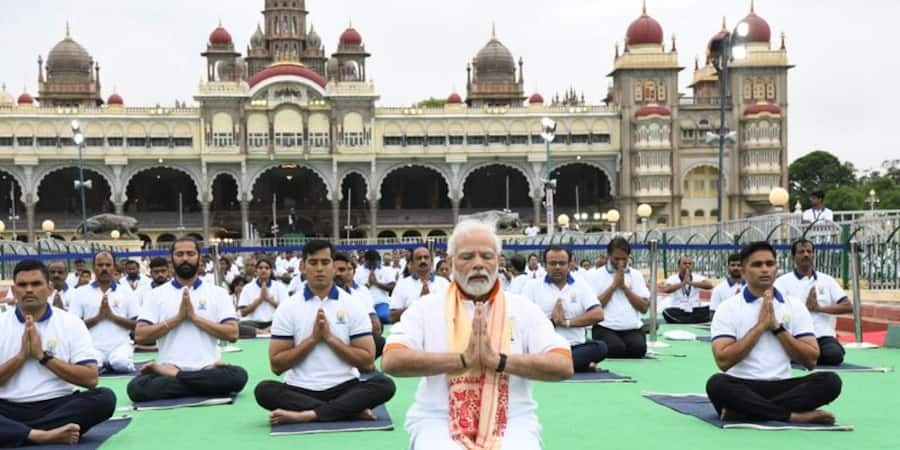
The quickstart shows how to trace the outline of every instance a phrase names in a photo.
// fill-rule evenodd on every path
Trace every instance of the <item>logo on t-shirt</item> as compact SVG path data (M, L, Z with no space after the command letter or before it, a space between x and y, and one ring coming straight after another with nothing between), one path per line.
M342 309L337 311L336 316L336 324L339 325L345 325L347 322L347 312Z
M201 310L206 310L207 308L207 299L202 297L198 299L199 303L198 309Z
M57 351L58 343L56 340L52 339L48 339L46 343L46 345L45 352L51 356L55 356Z

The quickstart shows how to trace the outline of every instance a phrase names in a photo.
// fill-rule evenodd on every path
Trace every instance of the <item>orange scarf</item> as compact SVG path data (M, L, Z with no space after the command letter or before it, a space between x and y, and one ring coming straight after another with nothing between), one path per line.
M492 368L469 368L447 376L449 387L449 422L451 438L468 450L491 450L500 448L508 420L509 376L505 373L498 373ZM465 298L457 283L453 282L445 295L444 304L448 335L449 351L462 354L467 347L472 328L472 319L464 306ZM512 329L506 317L506 299L498 281L489 295L490 311L486 319L492 348L496 351L509 354Z

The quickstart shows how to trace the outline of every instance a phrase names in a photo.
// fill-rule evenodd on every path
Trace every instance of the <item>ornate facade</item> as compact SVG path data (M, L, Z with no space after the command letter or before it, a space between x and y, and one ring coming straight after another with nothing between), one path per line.
M48 218L55 220L60 237L67 237L80 221L80 201L72 186L78 165L70 120L79 119L85 138L84 167L93 184L87 199L89 213L116 212L138 217L145 240L168 240L179 230L206 236L267 235L277 223L279 233L366 237L446 234L460 213L510 208L526 221L542 222L543 182L548 163L558 186L555 201L557 213L589 213L580 226L588 230L605 228L599 213L614 207L622 211L620 229L634 229L638 203L653 205L652 223L673 225L715 220L718 148L704 143L704 133L718 130L719 81L711 65L695 65L691 98L678 93L679 64L674 39L666 49L661 26L645 12L629 26L623 52L616 47L609 94L602 105L589 105L573 91L546 105L541 94L524 95L524 65L493 34L468 67L466 99L454 92L440 107L376 107L379 96L365 68L369 54L361 34L351 25L340 35L336 51L327 58L322 38L312 28L303 0L266 0L262 24L251 34L245 54L238 52L230 33L220 25L211 32L205 53L207 72L195 95L198 107L131 107L118 92L101 101L98 65L69 35L49 53L38 97L0 93L0 207L24 215L18 226L33 237L36 224ZM727 218L744 217L766 209L769 189L786 184L787 57L785 47L771 49L769 24L750 10L751 42L747 59L733 63L729 81L733 94L727 101L726 128L738 130L738 141L726 153ZM550 162L540 132L540 119L551 116L559 124Z

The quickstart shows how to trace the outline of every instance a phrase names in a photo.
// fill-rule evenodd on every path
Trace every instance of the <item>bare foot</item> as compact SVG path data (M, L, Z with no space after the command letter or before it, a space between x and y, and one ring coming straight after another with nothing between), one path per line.
M317 414L312 410L302 411L292 411L280 409L276 409L270 413L270 424L277 424L304 423L314 421L318 418Z
M742 421L747 419L747 416L741 414L727 409L723 408L721 412L720 417L723 421Z
M271 328L265 328L257 331L257 335L270 335L271 333Z
M789 422L833 425L836 421L835 417L832 413L822 410L815 410L813 411L796 413L792 413L790 417Z
M176 377L180 370L175 366L157 363L154 361L144 365L141 369L141 373L147 374L148 373L155 373L164 376Z
M377 420L377 417L371 409L365 409L361 413L360 412L359 419L364 420L370 420L372 421Z
M49 430L42 430L32 429L29 433L27 438L29 442L37 444L56 444L73 445L79 442L80 434L80 426L77 424L69 424Z
M597 367L597 364L593 362L591 362L588 367L589 367L590 370L588 371L592 372L596 371Z

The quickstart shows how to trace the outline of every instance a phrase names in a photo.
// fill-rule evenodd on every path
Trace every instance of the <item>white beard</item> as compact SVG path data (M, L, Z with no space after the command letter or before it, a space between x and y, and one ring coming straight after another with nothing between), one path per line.
M488 273L485 271L471 273L467 275L459 272L454 269L453 272L453 278L459 285L461 290L467 294L475 297L479 297L487 294L492 290L497 279L497 273ZM475 275L483 275L488 277L487 281L478 280L470 281L469 278Z

